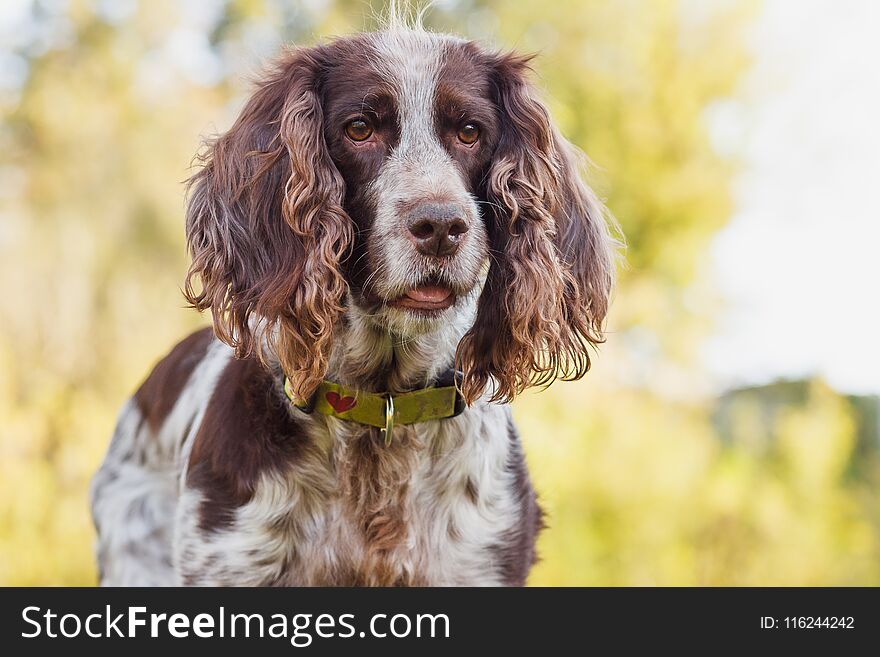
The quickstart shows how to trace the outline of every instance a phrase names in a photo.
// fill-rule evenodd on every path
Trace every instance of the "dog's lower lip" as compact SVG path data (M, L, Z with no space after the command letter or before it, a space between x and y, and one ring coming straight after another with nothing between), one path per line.
M447 287L435 285L421 285L408 291L402 296L391 302L392 306L418 310L443 310L453 305L455 297L451 289Z

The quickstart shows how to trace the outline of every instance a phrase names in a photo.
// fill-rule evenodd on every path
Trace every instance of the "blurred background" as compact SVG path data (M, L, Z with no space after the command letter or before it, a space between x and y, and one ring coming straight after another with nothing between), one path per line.
M880 585L880 314L878 308L880 221L880 5L874 2L555 0L442 0L425 16L427 26L538 54L535 68L555 120L595 161L594 185L618 219L629 243L607 338L588 378L521 397L514 406L548 522L530 583L537 585ZM106 448L120 404L175 341L208 321L185 307L179 289L187 264L183 240L183 185L201 137L228 128L249 91L248 81L284 42L308 43L372 26L379 2L336 0L1 0L0 16L0 585L90 585L96 582L86 487Z

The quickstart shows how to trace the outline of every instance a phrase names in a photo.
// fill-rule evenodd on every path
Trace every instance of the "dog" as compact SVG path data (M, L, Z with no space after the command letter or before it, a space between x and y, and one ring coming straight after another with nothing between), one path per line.
M207 142L197 172L190 178L185 232L192 260L183 292L194 309L212 311L213 325L181 341L157 366L121 411L108 453L90 489L102 585L332 585L383 586L523 585L536 559L535 540L544 523L508 403L526 388L580 377L590 368L590 350L601 341L614 278L612 220L581 176L581 155L554 127L530 80L529 58L410 25L394 25L284 52L265 73L229 131Z

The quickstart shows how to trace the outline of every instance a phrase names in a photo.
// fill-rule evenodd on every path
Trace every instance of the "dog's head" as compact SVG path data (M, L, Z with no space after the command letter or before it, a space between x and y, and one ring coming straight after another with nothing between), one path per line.
M528 81L528 57L486 51L470 41L408 29L359 35L286 53L262 81L231 129L208 145L202 169L192 178L186 230L193 260L186 282L186 296L197 309L212 309L216 334L243 355L270 345L299 395L307 397L325 375L335 325L346 311L358 313L378 328L406 339L463 319L471 325L457 347L456 364L464 372L463 393L470 402L478 397L492 378L494 400L507 400L531 385L580 376L589 368L588 348L599 341L613 280L612 245L602 207L580 179L575 151L556 131Z

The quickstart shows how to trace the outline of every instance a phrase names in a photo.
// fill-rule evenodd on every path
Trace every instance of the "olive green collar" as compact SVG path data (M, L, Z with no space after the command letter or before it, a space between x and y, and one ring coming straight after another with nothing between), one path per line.
M386 444L390 444L394 424L407 425L428 421L455 417L464 410L465 404L455 385L456 377L454 371L450 370L440 377L438 385L404 393L396 394L368 392L325 380L318 387L309 400L297 399L293 393L289 379L285 378L284 387L285 393L295 407L306 413L316 412L329 416L370 426L381 428Z

